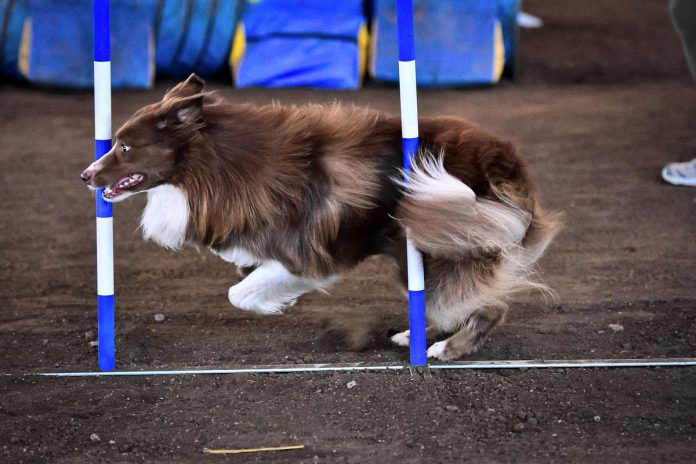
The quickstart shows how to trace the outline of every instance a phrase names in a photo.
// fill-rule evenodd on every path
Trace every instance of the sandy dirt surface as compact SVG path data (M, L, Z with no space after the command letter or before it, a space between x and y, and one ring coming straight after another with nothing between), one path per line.
M580 462L692 462L696 447L696 370L685 369L560 370L352 373L80 379L46 379L22 374L41 371L96 370L96 352L88 343L96 338L94 213L93 200L77 176L92 159L93 118L91 93L38 90L7 84L0 86L0 400L0 462L350 462ZM565 227L540 264L546 282L559 293L559 303L548 303L534 295L517 300L506 322L471 359L536 359L683 357L694 355L696 336L696 189L673 187L660 181L659 172L665 162L696 158L696 85L690 78L664 1L611 0L591 2L528 0L525 9L544 18L544 29L522 31L519 78L488 89L423 90L418 94L421 115L450 114L465 117L516 143L535 174L546 206L565 212ZM137 197L115 207L118 369L166 369L330 362L407 362L407 351L390 345L388 335L407 326L406 308L393 267L380 258L369 259L326 294L307 294L287 316L261 318L233 309L226 300L227 288L237 280L234 269L206 251L169 252L143 240L137 227L145 199ZM398 113L398 89L372 84L358 92L256 89L236 91L220 80L210 83L232 101L297 103L342 101ZM138 107L158 99L172 82L161 82L153 91L114 93L114 124L119 125ZM305 450L228 457L203 455L203 448L240 448L304 444Z

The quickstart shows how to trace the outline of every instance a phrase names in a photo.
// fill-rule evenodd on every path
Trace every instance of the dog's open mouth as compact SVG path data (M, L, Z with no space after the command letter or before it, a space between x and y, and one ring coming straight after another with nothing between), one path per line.
M147 177L141 173L135 173L120 179L120 180L115 183L105 188L102 195L106 199L114 199L141 184Z

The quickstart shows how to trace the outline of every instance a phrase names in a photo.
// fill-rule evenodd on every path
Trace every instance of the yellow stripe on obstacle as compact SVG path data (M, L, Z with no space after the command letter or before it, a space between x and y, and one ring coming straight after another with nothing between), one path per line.
M306 447L303 445L290 445L292 446L271 447L244 449L204 449L203 452L209 454L234 454L249 453L264 452L283 451L290 450L303 449Z
M359 81L362 85L365 75L367 66L369 39L369 34L367 26L367 23L363 23L360 28L358 34L357 40L358 48L358 74Z
M246 49L246 35L244 23L240 22L237 26L233 40L229 58L229 64L231 68L231 73L235 80L238 80L238 74L241 62L244 57Z
M18 66L20 74L25 77L29 77L30 56L32 33L32 23L31 18L26 18L23 24L20 41L20 46L18 58Z
M499 21L496 21L494 31L494 48L493 71L492 82L499 82L503 72L505 63L505 51L502 27Z

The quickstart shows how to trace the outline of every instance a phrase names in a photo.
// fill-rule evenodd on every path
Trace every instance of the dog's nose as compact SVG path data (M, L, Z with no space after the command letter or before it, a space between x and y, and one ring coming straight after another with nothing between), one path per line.
M81 178L85 183L89 182L92 176L86 170L82 172L80 176Z

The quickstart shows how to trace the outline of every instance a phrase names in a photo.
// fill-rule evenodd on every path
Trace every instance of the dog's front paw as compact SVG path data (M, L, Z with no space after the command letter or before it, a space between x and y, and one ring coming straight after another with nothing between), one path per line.
M284 308L291 306L295 303L295 299L287 302L270 301L263 298L263 292L252 292L247 288L238 284L229 288L228 295L229 302L234 306L242 310L252 312L263 315L273 315L282 314Z
M258 267L255 266L238 266L236 269L236 273L239 278L242 279L246 278L252 272Z
M408 347L410 343L410 330L406 330L406 331L401 332L394 335L390 338L393 343L399 346L406 347Z

